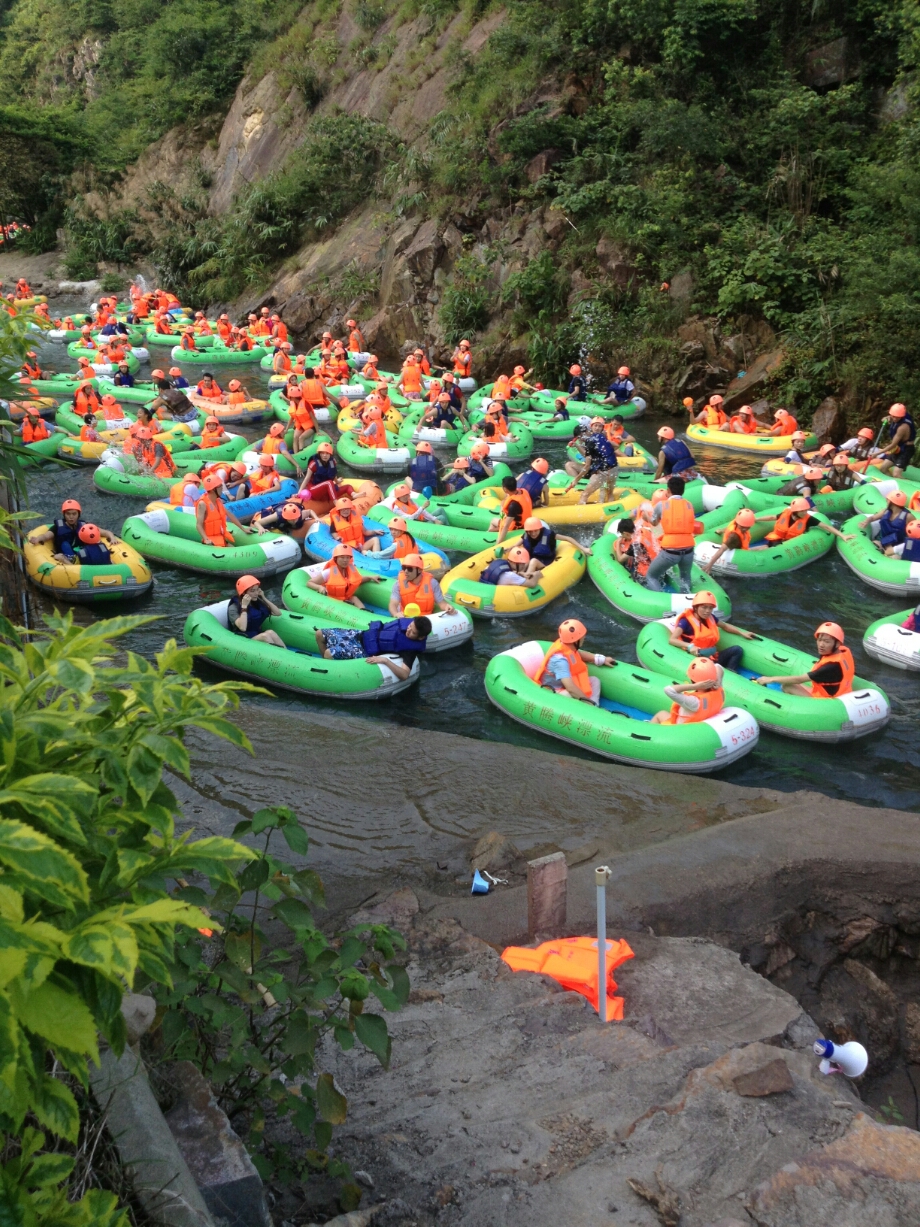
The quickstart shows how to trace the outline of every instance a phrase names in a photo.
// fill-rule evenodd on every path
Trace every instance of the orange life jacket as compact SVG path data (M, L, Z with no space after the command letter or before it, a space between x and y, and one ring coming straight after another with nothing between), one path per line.
M158 335L173 335L171 325L168 319L163 316L156 317L155 330Z
M433 585L430 577L427 573L423 572L417 583L413 584L408 581L406 571L401 569L398 576L398 590L401 605L403 609L409 604L413 602L417 604L421 615L427 615L433 613L435 609L435 601Z
M286 324L282 321L278 321L274 326L272 330L272 335L284 342L288 341L288 330Z
M237 343L238 350L244 352L250 352L254 347L251 339L247 334L243 333L239 336Z
M363 336L360 330L356 328L350 331L348 342L348 350L354 353L365 352L365 344Z
M221 390L218 386L216 382L212 381L208 389L201 384L197 385L196 392L198 396L208 399L217 400L221 400L223 395Z
M719 639L719 629L715 618L711 617L705 620L699 619L693 610L687 610L680 616L691 625L693 633L689 642L701 650L718 647Z
M324 585L328 596L335 600L348 601L355 593L365 580L350 561L346 572L343 576L337 563L333 562L328 570L328 574L324 572Z
M686 499L679 497L672 497L664 504L661 517L663 533L660 543L660 549L673 550L692 548L694 544L695 515L691 503Z
M361 373L366 378L377 381L379 377L376 365L368 362L363 368Z
M253 495L267 492L272 488L278 475L274 467L266 472L256 471L248 477L250 490Z
M172 506L182 506L184 502L184 497L188 483L184 479L180 479L171 485L169 501Z
M267 322L263 319L259 319L256 323L250 326L249 331L251 336L268 336L271 330Z
M787 415L780 420L779 424L781 427L778 437L783 437L791 435L796 432L799 428L797 420L791 415Z
M460 377L467 377L471 369L471 356L469 351L462 351L457 349L452 357L454 373Z
M491 394L493 398L505 399L511 395L512 389L512 384L510 378L506 375L500 375L496 380L492 388Z
M702 424L710 428L717 429L722 427L728 422L727 416L721 408L707 404L704 408L705 419Z
M281 453L284 447L284 438L272 435L267 435L262 442L261 451L262 454L277 454Z
M290 404L289 420L296 430L301 431L316 430L316 424L311 407L303 402L301 397Z
M247 401L246 393L241 390L228 393L227 400L228 406L240 405L248 402Z
M226 322L218 322L217 327L217 332L219 337L225 344L229 341L232 334L232 326Z
M509 434L506 420L503 414L497 414L486 418L485 420L493 422L495 429L495 442L499 442L508 438Z
M589 936L558 939L544 943L536 948L508 947L502 953L501 958L513 971L526 971L545 975L557 981L564 989L577 992L587 999L595 1010L599 1009L598 977L599 967L597 940ZM617 986L612 974L621 964L635 956L625 940L608 940L606 956L606 983L607 1019L622 1021L624 1016L624 999L614 995Z
M605 434L608 440L616 447L621 444L626 433L624 427L610 420L605 426Z
M715 688L710 690L695 692L696 696L699 701L699 709L695 712L687 712L676 702L671 705L669 719L667 723L672 725L699 722L706 720L716 715L724 706L725 695L723 688Z
M788 507L777 517L774 527L766 536L766 540L774 542L781 542L792 539L806 532L808 514L797 520L792 519L794 513Z
M280 350L275 355L273 361L273 368L276 373L289 372L292 368L292 364L289 356L284 352Z
M738 525L734 518L723 533L722 540L723 544L727 542L728 537L733 534L737 535L741 539L741 544L740 548L747 549L750 547L751 535L750 529L744 528Z
M197 322L194 326L197 333L202 336L208 336L213 335L213 330L207 320L205 319Z
M531 496L526 490L519 488L503 500L500 513L502 518L509 517L508 505L513 501L519 504L521 508L521 515L513 517L513 528L517 530L523 530L524 521L532 516L533 508Z
M358 442L360 446L369 448L386 447L385 430L381 421L371 420L358 436ZM384 436L381 441L381 434Z
M363 546L365 539L365 535L361 517L353 512L348 519L334 510L330 513L330 522L333 535L343 544L353 546Z
M144 441L141 450L141 458L152 470L154 475L161 478L172 476L175 472L175 465L169 453L163 445L154 441Z
M400 560L412 553L417 553L418 549L417 545L413 537L407 532L397 532L393 537L395 548L393 555L395 559Z
M100 439L95 427L85 424L80 429L79 440L86 442L98 442Z
M97 391L92 387L86 390L78 389L75 393L74 398L75 412L84 417L89 412L97 412L100 406L100 400Z
M185 350L192 351L197 349L194 336L184 332L180 341L180 347Z
M220 498L208 492L203 499L204 513L203 532L213 546L225 547L230 540L226 508Z
M419 367L414 362L404 367L402 374L402 385L405 393L421 393L421 372Z
M557 640L550 646L534 679L538 686L546 673L549 660L553 655L560 654L565 657L570 667L572 680L586 697L591 697L590 677L587 664L583 660L578 652L572 646Z
M751 434L758 433L759 429L757 422L751 417L743 417L737 415L730 418L730 425L733 431L740 433ZM735 430L740 426L740 431Z
M219 446L227 440L227 435L222 426L215 428L209 428L205 426L202 431L200 438L200 448L207 449Z
M835 695L831 695L821 683L812 682L811 693L814 698L832 698L852 692L855 672L855 663L851 650L845 646L841 646L837 651L829 655L821 657L812 668L816 668L821 665L833 663L839 663L842 669L843 677Z
M301 384L302 399L308 404L315 407L327 407L330 402L323 383L318 378L307 378Z
M50 432L46 423L40 418L33 418L32 415L26 415L23 421L22 428L22 442L26 444L46 439L50 437Z
M37 363L31 363L27 358L23 364L22 369L29 378L34 379L40 379L42 376L42 371L40 367Z

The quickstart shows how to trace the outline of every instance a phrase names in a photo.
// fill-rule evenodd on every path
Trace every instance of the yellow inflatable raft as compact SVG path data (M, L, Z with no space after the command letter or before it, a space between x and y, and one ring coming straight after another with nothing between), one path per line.
M110 547L112 564L105 566L58 563L53 556L53 542L36 545L26 540L23 551L27 574L30 581L50 596L70 603L93 604L136 598L147 592L153 584L153 574L139 553L119 539L116 545ZM51 526L43 525L31 531L45 531Z
M687 439L697 444L737 453L769 457L776 456L782 457L791 449L791 436L775 436L763 434L740 434L692 423L686 430ZM817 438L811 433L805 441L805 446L812 449L817 447Z
M593 493L586 504L579 504L580 492L577 488L567 492L562 489L548 488L549 505L535 507L533 514L538 516L553 527L574 526L587 524L604 523L613 518L623 518L645 501L644 496L627 487L618 487L614 492L615 497L612 502L602 503L599 498L599 491ZM491 487L480 498L479 507L489 511L491 515L498 515L505 492Z
M532 588L520 586L503 586L479 583L479 578L491 562L521 540L519 535L508 539L500 546L491 546L467 559L448 572L440 582L448 600L477 617L521 617L541 609L579 581L585 573L587 558L582 550L566 542L559 542L555 560L542 571L539 585Z

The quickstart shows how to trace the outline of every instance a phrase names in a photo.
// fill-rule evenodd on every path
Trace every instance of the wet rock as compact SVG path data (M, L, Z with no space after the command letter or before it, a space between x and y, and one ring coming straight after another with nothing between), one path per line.
M571 228L568 221L562 212L549 206L544 212L542 223L543 230L548 238L553 241L558 241L564 238Z
M492 872L508 867L520 857L520 852L508 837L496 831L491 831L480 837L474 848L470 863L471 871L480 870L488 870Z
M744 374L731 381L725 392L725 401L723 408L729 413L735 412L742 404L749 404L766 389L769 381L781 365L785 357L784 350L778 348L761 355L754 360Z
M405 260L412 273L421 280L427 282L431 280L436 266L444 249L443 243L438 234L438 219L428 219L418 230L405 252Z
M379 1206L362 1210L354 1211L339 1215L327 1220L322 1227L366 1227L375 1222L384 1227L385 1220L380 1216L382 1210L386 1207ZM320 1227L320 1224L308 1224L307 1227Z
M628 249L606 237L602 237L596 246L595 253L603 269L619 288L624 291L634 291L638 286L638 270L631 257Z
M190 1062L175 1062L169 1072L177 1096L176 1106L166 1115L167 1123L211 1213L230 1227L272 1227L272 1220L266 1202L262 1182L241 1140L232 1128L226 1115L216 1102L209 1084Z
M847 38L841 37L826 43L806 54L802 75L805 84L816 89L842 83L858 71L858 62Z
M910 1129L878 1125L859 1112L846 1135L787 1164L754 1190L749 1206L753 1219L763 1227L842 1227L853 1223L883 1227L911 1227L920 1221L920 1134Z
M372 900L358 911L352 919L352 925L367 924L387 924L402 929L407 929L419 911L419 900L411 889L406 888L393 892L385 897Z
M785 1061L781 1059L776 1059L762 1066L751 1073L740 1075L734 1079L733 1085L737 1093L743 1097L761 1097L793 1090L793 1081Z
M847 429L846 416L842 407L836 399L829 396L824 399L813 414L812 429L818 439L819 444L830 443L839 444L847 438Z

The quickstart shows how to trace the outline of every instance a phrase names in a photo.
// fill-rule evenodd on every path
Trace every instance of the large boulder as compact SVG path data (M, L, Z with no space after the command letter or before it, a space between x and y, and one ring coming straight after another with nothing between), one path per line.
M764 393L771 379L784 361L785 353L783 349L777 348L758 356L744 373L731 381L724 394L724 409L732 414L742 405L751 403Z
M837 400L829 396L824 399L814 413L812 423L812 431L816 434L819 444L831 443L840 444L847 438L847 425L845 412Z

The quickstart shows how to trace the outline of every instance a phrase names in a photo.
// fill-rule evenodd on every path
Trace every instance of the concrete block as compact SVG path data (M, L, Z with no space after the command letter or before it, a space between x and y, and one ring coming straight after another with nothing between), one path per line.
M559 852L527 862L528 933L533 936L539 933L558 934L566 925L567 905L567 879L568 869L564 853Z

